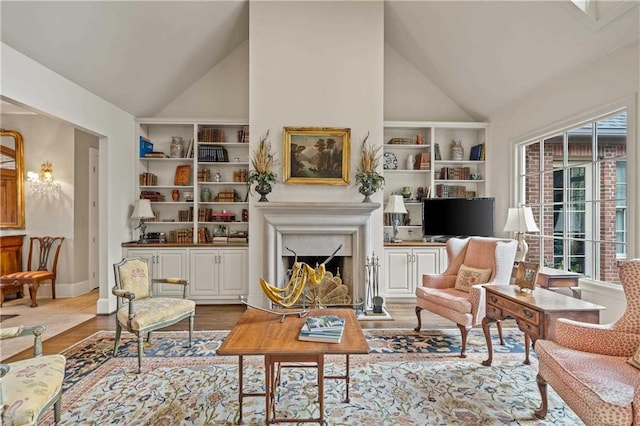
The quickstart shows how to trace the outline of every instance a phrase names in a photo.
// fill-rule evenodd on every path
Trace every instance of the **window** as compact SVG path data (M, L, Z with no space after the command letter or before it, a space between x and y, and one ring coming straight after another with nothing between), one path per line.
M578 272L589 278L611 282L619 282L615 259L626 258L627 246L627 192L626 163L627 116L624 110L532 140L519 145L519 200L532 208L541 234L525 236L529 245L528 261L551 267Z

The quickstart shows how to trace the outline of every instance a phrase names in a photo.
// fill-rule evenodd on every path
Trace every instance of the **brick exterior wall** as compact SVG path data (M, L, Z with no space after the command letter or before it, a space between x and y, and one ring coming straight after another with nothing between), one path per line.
M540 234L549 237L553 235L554 220L553 201L553 190L554 186L553 171L554 162L562 162L563 156L562 137L545 140L544 155L541 174L540 143L534 143L525 147L525 190L524 199L526 204L531 206L537 220L540 216L540 203L546 204L542 218L542 223L538 224L541 230ZM600 235L594 239L601 241L616 241L616 188L617 180L615 160L600 162L600 185L599 204ZM616 260L616 244L596 242L594 249L600 255L595 258L599 261L600 276L593 278L612 283L619 283L618 270ZM554 242L552 238L540 238L534 237L526 239L529 246L527 261L538 262L543 255L543 265L553 267ZM572 136L567 153L570 163L588 163L592 161L592 149L589 138L584 138L587 143ZM608 142L601 136L598 141L598 159L604 160L608 158L619 158L626 156L626 145L619 140Z

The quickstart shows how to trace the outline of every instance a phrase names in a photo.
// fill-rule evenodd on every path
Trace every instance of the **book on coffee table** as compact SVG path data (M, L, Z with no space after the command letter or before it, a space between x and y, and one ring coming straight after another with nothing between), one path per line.
M340 343L344 329L344 319L335 315L322 315L324 316L313 317L309 317L303 325L299 334L299 340L329 343Z

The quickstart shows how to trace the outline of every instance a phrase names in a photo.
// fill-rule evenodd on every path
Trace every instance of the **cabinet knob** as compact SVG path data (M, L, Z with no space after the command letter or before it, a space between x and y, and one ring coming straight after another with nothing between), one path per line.
M533 312L527 309L525 309L524 308L523 313L525 316L526 317L530 319L533 317Z
M497 297L493 296L494 295L490 295L489 298L491 302L496 303L497 301Z

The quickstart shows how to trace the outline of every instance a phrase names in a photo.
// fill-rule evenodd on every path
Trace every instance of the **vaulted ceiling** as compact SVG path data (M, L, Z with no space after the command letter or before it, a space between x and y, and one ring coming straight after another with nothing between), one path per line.
M3 42L70 80L135 116L154 116L249 37L249 5L248 1L150 2L146 1L108 2L8 1L1 2L1 38ZM605 25L592 22L567 0L557 1L385 1L385 41L470 115L479 120L486 120L494 113L532 92L544 82L587 65L637 40L640 34L640 0L617 2Z

